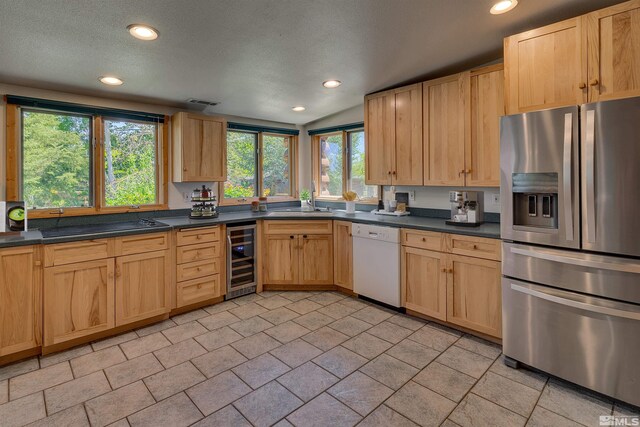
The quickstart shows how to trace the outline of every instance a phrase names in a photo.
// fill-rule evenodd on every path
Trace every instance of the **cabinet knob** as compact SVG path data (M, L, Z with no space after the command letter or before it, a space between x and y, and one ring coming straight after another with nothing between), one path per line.
M183 168L183 171L187 172L185 171L189 170L187 168Z
M392 174L391 173L391 171L388 171L388 175Z
M397 174L396 171L393 171L392 174L395 175Z
M352 237L352 235L353 234L349 233L349 237Z
M465 174L469 174L473 171L470 169L469 169L465 171Z
M451 273L449 274L453 273L453 269L448 269L448 273Z
M303 235L303 237L305 240L308 236L307 235Z
M464 172L465 174L465 172L464 168L463 170L459 171L458 176L460 177Z
M201 240L202 238L202 236L201 235L197 235L196 238L197 240Z
M201 267L197 267L197 271L201 271L203 269Z
M474 250L478 249L477 245L475 244L473 244L473 248Z
M421 238L422 242L426 242L426 238L424 237Z
M445 272L446 274L447 270L446 268L442 268L441 270L444 274Z
M291 234L290 239L293 239L295 237L292 235Z
M589 80L589 85L591 86L595 86L599 84L599 80L596 78Z
M585 82L581 82L578 84L578 88L581 89L585 89L587 86Z

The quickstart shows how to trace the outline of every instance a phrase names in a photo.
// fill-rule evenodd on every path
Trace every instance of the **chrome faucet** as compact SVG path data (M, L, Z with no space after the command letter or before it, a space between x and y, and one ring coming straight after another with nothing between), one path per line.
M311 206L314 211L316 210L315 200L316 186L315 180L312 180L311 194L311 198L310 201L307 201L308 205Z

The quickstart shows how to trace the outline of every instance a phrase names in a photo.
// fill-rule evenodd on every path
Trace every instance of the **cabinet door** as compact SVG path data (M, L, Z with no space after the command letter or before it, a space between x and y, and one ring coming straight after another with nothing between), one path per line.
M167 250L124 256L116 258L116 327L126 324L163 314L169 311L170 256Z
M465 168L466 186L500 187L500 117L505 114L504 99L504 80L503 65L499 64L471 72L471 134L465 149Z
M353 260L352 245L351 222L345 221L334 221L334 277L336 285L352 290L353 288Z
M436 252L402 246L401 269L402 303L405 308L441 320L446 320L446 267L443 259L446 255Z
M506 38L504 42L507 115L543 109L580 104L587 101L586 76L586 56L582 42L582 17L578 17Z
M114 311L114 258L59 266L44 269L44 345L49 346L110 329L115 326Z
M172 121L174 140L174 182L201 181L226 181L226 122L223 118L203 116L187 113L177 113Z
M302 235L300 238L299 279L299 284L306 285L330 285L334 283L333 274L333 235Z
M460 186L464 185L464 151L468 128L466 124L469 108L468 102L469 96L469 73L466 72L423 83L424 143L424 185L451 185Z
M396 185L423 185L423 177L422 104L422 90L421 83L404 88L395 91L395 141L394 164L392 172L392 183Z
M365 182L369 185L391 185L392 161L392 156L394 144L395 128L395 102L393 93L371 95L365 99Z
M299 239L297 235L264 235L264 261L263 268L265 284L280 284L289 285L296 284L298 280L298 272L299 254L298 249Z
M0 357L10 354L34 348L40 346L41 308L41 268L36 261L36 249L32 246L0 250Z
M640 95L640 1L630 1L597 11L586 15L587 25L588 76L589 94L589 102L628 97Z
M447 306L447 321L476 331L500 338L501 334L501 313L500 262L455 255L448 255Z

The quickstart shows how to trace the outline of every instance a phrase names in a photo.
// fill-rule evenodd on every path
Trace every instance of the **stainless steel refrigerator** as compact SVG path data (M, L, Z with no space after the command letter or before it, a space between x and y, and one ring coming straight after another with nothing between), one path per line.
M629 98L503 117L501 123L501 236L503 240L502 285L503 327L503 350L509 363L520 362L617 399L640 406L640 98Z

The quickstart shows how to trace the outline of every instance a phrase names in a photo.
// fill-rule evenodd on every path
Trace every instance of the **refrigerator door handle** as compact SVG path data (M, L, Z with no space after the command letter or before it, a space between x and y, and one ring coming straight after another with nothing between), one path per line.
M575 265L583 267L622 272L640 274L640 264L634 264L621 261L608 261L592 260L570 256L564 256L548 251L537 249L526 249L515 247L510 248L511 253L549 261Z
M586 112L586 127L585 150L585 183L586 189L585 193L586 201L586 211L584 214L586 218L586 239L588 243L595 243L596 239L595 203L594 175L595 173L595 110L590 110Z
M570 241L574 241L573 213L572 180L572 160L573 126L573 113L565 113L564 141L563 162L563 197L565 221L566 233L566 240Z
M590 303L586 301L582 301L575 298L574 294L568 292L556 290L549 292L545 287L534 285L521 285L514 283L510 283L510 288L514 291L522 293L548 301L567 306L591 312L612 316L625 318L635 320L640 320L640 311L631 311Z

